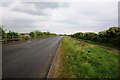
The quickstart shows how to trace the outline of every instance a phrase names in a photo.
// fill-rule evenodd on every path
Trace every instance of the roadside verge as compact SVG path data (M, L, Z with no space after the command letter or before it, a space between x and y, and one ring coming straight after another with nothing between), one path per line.
M51 65L51 66L48 72L47 78L56 78L57 69L58 69L60 61L60 52L62 39L61 39L58 47L56 51L56 53Z

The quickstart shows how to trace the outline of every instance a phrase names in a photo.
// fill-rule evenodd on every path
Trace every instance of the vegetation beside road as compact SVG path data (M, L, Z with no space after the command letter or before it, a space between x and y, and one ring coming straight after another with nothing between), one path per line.
M0 41L2 41L2 43L6 43L15 42L22 41L26 41L32 39L39 38L43 37L41 38L45 37L56 36L56 34L55 33L45 32L38 31L38 30L27 33L20 33L12 31L6 32L4 28L3 30L3 26L0 26Z
M98 44L106 46L108 46L116 48L120 50L120 45L118 45L120 42L120 27L112 27L108 29L107 30L101 31L97 34L92 32L87 32L85 33L79 32L72 35L71 34L72 37L77 39L78 40L83 40L90 43L94 44Z
M73 77L86 78L119 78L119 74L118 70L120 67L119 62L120 56L119 52L120 48L119 42L120 44L120 27L112 27L108 29L107 30L101 31L97 34L92 32L84 32L86 33L80 32L76 33L72 35L68 35L71 37L64 37L62 41L61 50L61 59L60 66L58 70L57 77L63 77L67 78L70 77L75 78Z
M72 78L76 77L83 78L118 78L119 76L118 72L118 68L120 68L118 64L118 60L120 56L119 54L114 54L114 53L103 48L101 48L97 46L83 41L79 41L69 37L63 37L62 43L61 46L61 59L60 66L58 70L57 77L62 77L67 78L72 77Z
M85 32L87 33L79 32L74 34L69 37L67 35L63 35L67 37L63 37L60 50L61 54L60 55L60 65L58 70L57 71L56 77L71 78L109 78L117 78L120 76L118 72L118 70L120 67L119 63L120 55L117 51L119 51L120 49L120 45L118 45L120 42L120 28L118 27L112 27L107 30L99 32L98 34L91 32ZM20 41L24 41L37 38L52 36L56 36L56 34L48 32L42 32L37 30L29 33L19 33L10 31L8 32L4 32L6 31L2 28L4 27L0 27L0 41L1 39L3 43L6 43ZM117 49L113 51L113 48ZM106 47L107 46L109 47Z

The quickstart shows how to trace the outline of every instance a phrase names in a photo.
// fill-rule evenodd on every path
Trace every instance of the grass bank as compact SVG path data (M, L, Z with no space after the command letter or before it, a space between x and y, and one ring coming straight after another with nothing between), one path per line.
M120 56L119 54L115 54L112 52L105 49L101 48L89 43L87 43L83 41L78 41L72 38L68 37L63 37L63 39L61 45L61 59L60 59L61 61L59 65L58 74L57 72L57 77L70 78L77 78L75 77L80 78L117 78L119 76L118 71L118 66L119 68L118 61L118 60Z

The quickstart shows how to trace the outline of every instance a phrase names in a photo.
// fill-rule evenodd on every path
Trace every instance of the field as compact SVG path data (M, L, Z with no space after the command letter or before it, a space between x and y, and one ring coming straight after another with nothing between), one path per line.
M77 78L75 77L80 78L118 78L119 74L118 73L118 69L119 65L118 64L118 60L120 56L118 53L108 50L103 47L99 47L99 46L82 41L78 41L72 38L68 37L63 37L61 44L61 50L60 50L61 52L59 68L57 71L57 77L68 78Z

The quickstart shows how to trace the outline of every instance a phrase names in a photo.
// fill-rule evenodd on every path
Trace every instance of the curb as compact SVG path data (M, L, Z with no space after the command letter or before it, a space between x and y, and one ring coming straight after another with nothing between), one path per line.
M61 43L62 37L59 43L59 45L56 51L55 56L53 59L52 63L48 72L47 77L48 78L55 78L54 74L55 76L56 66L55 64L57 60L58 62L57 58L57 54L58 56L59 49L61 45Z

